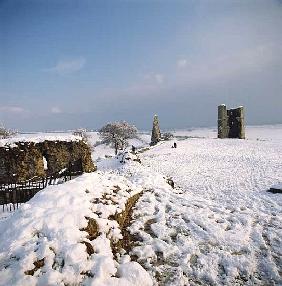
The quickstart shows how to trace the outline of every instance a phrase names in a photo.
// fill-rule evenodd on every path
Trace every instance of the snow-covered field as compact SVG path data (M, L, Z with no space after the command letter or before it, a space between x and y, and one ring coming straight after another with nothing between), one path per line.
M84 175L63 185L49 187L39 193L12 215L0 221L0 285L178 285L282 285L282 195L266 192L269 188L282 182L282 125L247 128L247 140L225 139L216 139L215 129L206 129L180 130L175 132L178 148L171 148L173 141L162 142L140 154L141 164L131 161L123 165L115 158L105 158L105 154L113 156L113 150L103 145L98 145L91 156L98 161L98 172ZM116 221L111 219L111 215L124 209L125 199L142 192L132 215L133 219L129 228L134 241L130 251L114 258L111 248L111 241L116 241L121 238L121 231ZM82 229L87 226L87 218L95 218L101 233L96 239L90 240ZM141 139L130 142L133 146L140 147L147 146L150 139L149 135L141 134ZM44 265L36 269L33 276L23 273L37 266L33 263L44 258ZM176 183L174 189L165 182L168 176ZM95 143L99 139L96 133L91 133L91 142ZM94 253L88 254L86 250L88 242L93 248Z
M156 245L161 244L159 258L150 264L145 262L146 267L161 276L161 281L173 285L277 285L282 282L281 278L282 270L282 246L281 242L282 234L282 195L265 192L274 184L282 181L282 142L203 139L191 139L178 142L178 149L171 149L168 143L163 144L145 153L141 159L144 165L154 171L172 177L179 188L174 191L167 193L159 191L144 195L138 205L140 213L147 212L143 219L143 224L150 223L150 230L146 232L141 224L134 231L144 238L138 251L142 260L149 258L157 251Z

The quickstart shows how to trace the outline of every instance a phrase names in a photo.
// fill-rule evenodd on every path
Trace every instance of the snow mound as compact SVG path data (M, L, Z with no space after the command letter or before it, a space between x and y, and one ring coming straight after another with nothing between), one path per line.
M140 285L152 285L152 281L146 272L141 266L129 261L124 265L115 261L110 243L120 240L122 236L118 222L110 217L122 212L125 208L127 200L143 190L142 186L132 183L123 176L107 172L86 174L59 186L50 186L36 194L32 199L0 224L0 285L19 285L23 286L40 285L77 285L83 283L87 285L136 285L133 280L137 281ZM95 221L98 227L95 237L89 237L88 224L91 219Z

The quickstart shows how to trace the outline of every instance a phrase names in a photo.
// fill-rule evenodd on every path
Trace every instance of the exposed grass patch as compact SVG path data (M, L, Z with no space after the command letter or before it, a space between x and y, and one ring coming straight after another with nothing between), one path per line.
M88 234L87 238L91 241L98 237L99 233L99 228L97 223L95 219L87 217L85 218L88 220L88 224L86 228L79 229L82 231L86 231Z
M86 250L89 256L90 256L94 253L94 249L92 245L90 245L92 244L86 241L81 242L84 244L85 244L86 248Z
M29 275L33 276L36 271L44 266L44 258L43 258L39 260L38 260L33 263L35 267L33 269L25 271L24 273L27 275Z
M127 229L131 222L132 218L133 209L138 200L144 192L141 192L134 195L127 199L124 210L122 212L109 216L108 219L117 221L123 238L117 241L111 240L111 246L115 259L121 251L124 250L128 253L131 251L133 245L138 239L135 235L131 235ZM79 230L88 232L88 234L86 238L92 241L100 235L99 226L94 218L86 217L88 223L86 227ZM115 204L117 203L114 200L115 195L122 189L118 186L114 186L112 190L114 191L114 196L106 193L99 199L95 199L92 203ZM82 241L81 243L85 244L87 252L89 256L95 252L93 247L91 243L86 241ZM127 191L129 194L132 190L128 189Z
M144 192L141 192L134 195L128 199L126 203L125 208L121 213L116 214L110 218L117 221L120 227L123 238L120 240L116 242L112 242L112 248L114 256L117 257L117 254L121 252L123 248L128 254L132 248L133 244L136 240L135 236L131 235L127 229L130 224L132 217L133 209L138 200Z

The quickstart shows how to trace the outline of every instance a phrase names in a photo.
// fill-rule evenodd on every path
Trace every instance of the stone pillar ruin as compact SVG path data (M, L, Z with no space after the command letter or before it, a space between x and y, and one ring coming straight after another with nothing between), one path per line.
M227 109L225 105L223 104L218 106L218 138L228 138L229 129L228 122Z
M151 139L151 145L156 145L161 139L161 134L159 125L158 116L156 115L154 115L153 125Z
M245 125L244 112L244 108L243 106L239 106L241 107L237 108L238 112L239 128L239 139L245 139Z
M244 112L244 108L241 106L237 108L231 109L227 109L225 105L223 104L219 106L218 107L218 138L234 138L245 139L245 133Z

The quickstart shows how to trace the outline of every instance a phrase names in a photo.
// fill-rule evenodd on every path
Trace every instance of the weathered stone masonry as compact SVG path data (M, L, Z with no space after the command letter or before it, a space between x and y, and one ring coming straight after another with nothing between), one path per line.
M91 152L88 145L83 140L71 141L46 141L37 143L31 142L16 142L12 145L0 147L0 183L14 183L23 182L35 178L43 178L58 172L72 164L79 163L83 172L92 172L96 170L96 167L92 161L91 156ZM47 163L47 167L44 168L44 159Z
M153 125L151 137L151 145L154 145L158 143L161 139L161 134L159 125L158 116L156 115L154 115Z
M218 107L218 138L234 138L245 139L245 131L244 112L244 108L241 106L237 108L227 110L226 106L223 104L219 106Z

